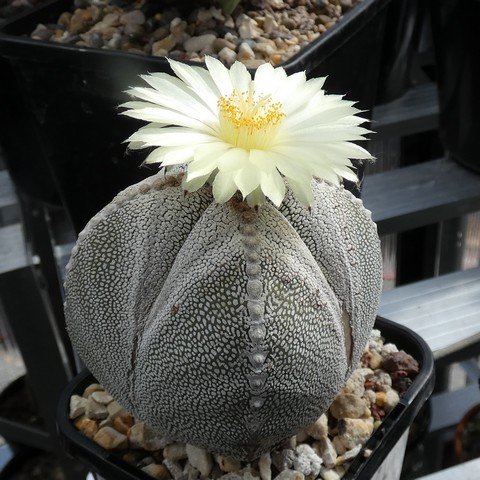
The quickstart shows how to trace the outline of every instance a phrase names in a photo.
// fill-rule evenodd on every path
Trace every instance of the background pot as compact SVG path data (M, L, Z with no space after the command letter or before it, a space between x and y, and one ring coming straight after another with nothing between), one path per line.
M38 156L43 156L53 175L63 201L71 216L78 233L87 221L119 191L156 171L138 168L144 158L143 154L125 156L125 145L121 143L138 127L138 122L118 115L117 106L127 99L123 93L128 87L138 83L138 75L150 71L170 71L167 61L163 58L142 56L124 52L82 48L32 40L28 36L38 24L55 22L60 14L72 7L72 0L52 0L44 5L5 24L0 30L0 54L9 59L16 87L20 91L28 113L28 119L19 118L6 111L6 134L13 144L27 145L28 154L14 161L28 162ZM326 89L332 93L347 93L347 98L359 100L359 108L370 110L375 100L388 0L364 0L346 14L342 20L283 65L289 74L305 69L308 77L327 75ZM25 123L30 124L35 135L24 136L22 127Z
M480 0L431 0L430 5L433 34L436 54L440 107L440 126L442 139L445 147L453 159L468 167L480 173L480 116L479 112L480 100L480 90L478 86L480 82L480 39L478 32L477 24L480 17Z
M480 403L469 410L464 416L456 428L454 444L455 450L455 455L458 462L461 463L478 457L478 451L480 450L480 446L478 440L480 437ZM469 440L466 438L467 432L471 431ZM472 436L473 431L477 434ZM469 444L465 441L468 440Z
M418 48L422 23L424 16L424 3L417 0L397 0L389 4L386 25L380 68L380 73L378 85L377 104L390 102L403 95L411 86L411 71L413 58Z
M393 322L377 317L375 328L379 328L387 341L395 344L399 349L403 349L418 361L420 369L412 384L398 404L388 415L364 447L373 451L368 458L361 455L356 456L343 480L374 480L384 478L394 480L399 479L407 441L408 430L415 417L432 392L434 383L433 364L433 356L428 346L419 336L410 330ZM76 458L83 461L107 480L147 480L151 478L143 472L103 449L77 431L69 419L69 405L71 394L81 395L86 387L95 381L90 372L86 371L79 375L67 386L60 399L57 418L59 430L65 449Z

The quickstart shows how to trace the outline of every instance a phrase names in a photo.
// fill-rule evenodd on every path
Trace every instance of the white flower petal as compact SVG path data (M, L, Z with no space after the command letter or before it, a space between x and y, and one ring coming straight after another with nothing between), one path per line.
M337 142L339 143L326 144L322 145L322 151L330 155L338 155L339 157L343 157L355 159L363 159L368 160L373 159L372 155L368 151L362 147L356 144L349 142Z
M144 107L138 107L119 113L123 115L145 121L157 123L161 123L164 125L176 125L199 130L208 133L215 134L216 130L211 126L204 123L190 116L187 116L177 111L175 111L161 107L145 102L127 102L130 103L143 103Z
M272 173L276 170L275 163L269 151L262 150L252 149L249 155L249 161L253 167L260 171L268 173Z
M260 178L260 184L262 192L278 207L281 203L286 194L286 190L285 183L282 177L276 170L269 174L261 171Z
M233 88L240 92L244 92L248 91L251 81L251 76L244 64L238 61L236 61L230 69L229 73L231 81Z
M206 65L211 76L222 96L226 97L230 95L233 91L233 87L229 72L227 68L217 59L210 56L206 56L205 61Z
M237 186L234 180L231 172L218 172L215 177L213 184L213 188L212 192L215 199L218 203L224 203L230 199L234 195L237 190Z
M189 86L208 106L213 113L216 114L218 109L217 105L218 97L207 84L204 79L194 68L182 63L169 59L169 63L175 74Z
M189 164L187 177L189 181L194 178L208 174L212 172L218 168L218 160L219 156L232 148L223 142L213 142L207 144L201 145L196 149L193 161Z
M305 72L298 72L283 79L276 90L272 95L274 101L284 103L288 98L292 96L292 92L294 92L305 84L306 78Z
M260 180L258 173L254 170L250 168L242 168L242 169L234 173L233 178L238 188L242 194L244 198L259 186Z
M193 147L161 147L152 151L146 158L145 163L160 163L164 166L178 165L181 164L186 163L193 159L194 151Z
M284 101L284 111L287 117L299 110L303 112L306 110L310 111L313 107L312 97L323 97L324 95L322 88L327 77L322 78L316 78L308 80L295 92L295 95L288 96Z
M314 125L328 125L334 122L336 122L346 117L350 117L362 111L348 105L326 105L310 109L304 109L303 111L290 115L282 124L282 129L296 130ZM360 117L354 117L357 125L360 121Z
M301 182L297 182L290 178L287 179L288 184L295 196L303 205L308 206L312 205L313 199L313 194L311 184L311 182L307 183Z
M145 147L154 146L184 146L193 145L215 141L216 138L206 134L190 129L182 127L169 127L159 128L155 126L147 125L131 135L127 141L134 142L143 142Z
M333 167L333 170L337 175L355 183L358 182L358 177L353 171L348 168L345 168Z
M169 79L164 76L167 74L153 74L140 77L150 84L153 88L143 87L135 87L127 92L136 97L185 114L191 115L198 119L209 122L214 122L218 120L216 116L203 101L182 82L174 78Z
M264 63L257 68L254 78L255 90L259 96L267 95L277 90L279 83L281 79L275 74L274 67L269 63Z
M209 174L201 177L198 177L190 181L187 178L187 176L184 176L182 180L182 185L183 189L190 192L194 192L201 188L208 180L210 176Z
M284 176L292 179L297 182L309 182L311 178L311 174L294 158L281 154L272 152L273 157L276 167L280 172Z
M257 188L251 193L246 197L247 204L252 208L257 206L262 205L265 203L265 196L262 191L261 188Z
M326 142L346 141L365 140L364 136L372 131L356 126L344 126L341 128L335 125L321 125L319 126L305 128L295 132L289 132L283 129L282 134L278 136L279 140L277 142L278 145L282 145L286 144L291 145L301 145L303 142L319 144Z
M220 155L218 159L218 167L221 172L231 172L236 171L242 168L248 168L248 152L243 149L233 148Z

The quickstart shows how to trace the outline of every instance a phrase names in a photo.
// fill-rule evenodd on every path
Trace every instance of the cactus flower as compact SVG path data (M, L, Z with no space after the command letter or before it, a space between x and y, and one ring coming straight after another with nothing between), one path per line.
M178 78L164 73L153 73L142 77L151 87L134 87L128 91L135 100L121 105L127 109L122 114L150 122L128 138L130 148L156 147L146 159L147 163L159 163L166 167L179 164L187 164L187 172L183 180L183 188L193 193L207 182L213 183L213 196L218 203L225 203L239 190L250 206L262 205L267 197L278 207L286 195L285 180L297 199L309 207L313 200L311 181L313 177L339 185L341 178L357 181L350 159L371 159L370 153L351 141L363 139L368 130L358 126L366 120L356 115L361 111L338 95L327 95L322 88L325 78L306 79L304 71L288 76L283 68L274 68L268 63L258 68L253 79L244 65L237 61L229 70L219 61L211 57L206 57L207 70L170 60L170 65Z

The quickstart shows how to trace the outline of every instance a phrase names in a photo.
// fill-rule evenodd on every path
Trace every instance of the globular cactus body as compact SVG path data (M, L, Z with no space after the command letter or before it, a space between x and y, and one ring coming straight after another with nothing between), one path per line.
M310 212L288 194L279 210L267 203L256 211L234 199L223 205L213 202L208 186L185 196L175 176L154 176L124 191L89 223L79 238L68 269L66 315L71 340L89 368L124 407L170 439L188 442L241 459L253 459L319 417L328 407L359 359L374 321L381 288L381 265L379 243L375 225L359 200L342 188L314 181L314 202Z

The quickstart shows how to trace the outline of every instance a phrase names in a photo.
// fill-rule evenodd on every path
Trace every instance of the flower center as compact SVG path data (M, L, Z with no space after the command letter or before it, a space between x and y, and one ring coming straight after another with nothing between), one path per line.
M221 135L224 140L236 147L247 149L267 149L272 145L281 122L285 116L282 110L283 105L279 102L273 102L270 95L255 98L254 83L251 81L248 92L239 92L235 89L229 97L220 97L218 103Z

